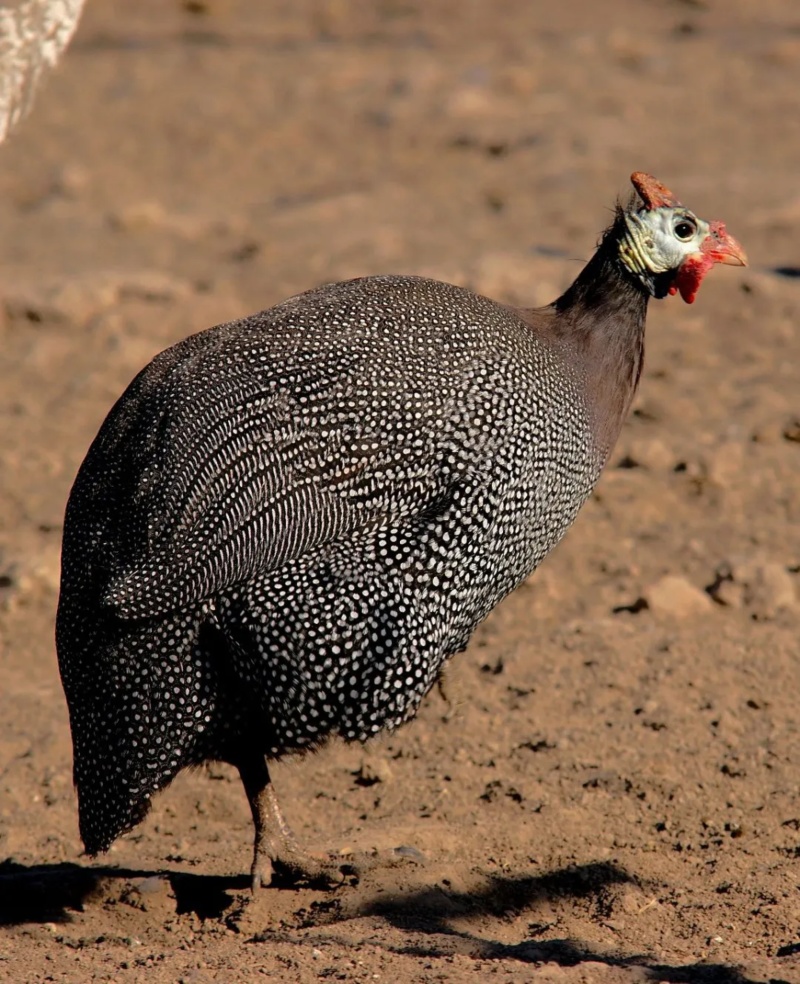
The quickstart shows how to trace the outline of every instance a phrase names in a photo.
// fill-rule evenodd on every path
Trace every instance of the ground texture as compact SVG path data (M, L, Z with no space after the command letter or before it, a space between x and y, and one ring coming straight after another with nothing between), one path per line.
M24 125L0 152L0 660L0 979L12 981L220 982L337 980L357 982L800 982L800 751L797 716L800 573L800 184L800 17L795 0L627 0L382 2L91 0L75 43ZM252 830L244 797L229 769L215 766L178 778L142 825L95 861L80 855L67 719L52 641L63 508L75 471L108 408L135 372L157 351L192 331L261 308L322 281L378 272L423 273L530 306L548 301L574 277L635 169L653 171L703 216L724 219L752 257L748 271L715 270L691 309L674 299L651 306L646 369L636 407L601 484L571 533L538 573L494 613L448 674L452 710L434 691L415 723L367 748L336 746L276 769L277 788L296 833L313 849L378 851L397 860L330 894L306 888L246 892Z

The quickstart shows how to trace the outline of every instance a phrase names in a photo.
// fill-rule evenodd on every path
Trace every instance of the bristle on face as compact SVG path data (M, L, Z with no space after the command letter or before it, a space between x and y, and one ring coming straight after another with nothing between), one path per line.
M631 176L631 182L647 210L651 210L663 207L678 207L681 203L674 194L653 176L643 172L634 172Z

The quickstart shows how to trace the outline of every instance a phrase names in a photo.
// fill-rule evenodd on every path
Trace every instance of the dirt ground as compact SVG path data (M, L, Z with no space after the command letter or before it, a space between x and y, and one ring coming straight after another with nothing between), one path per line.
M0 659L0 981L200 983L241 981L464 982L800 982L800 753L798 727L800 588L800 16L796 0L502 0L207 0L89 0L81 31L26 122L0 150ZM95 861L80 856L68 726L52 641L63 508L76 469L113 400L150 356L190 332L261 308L322 281L378 272L424 273L528 306L547 302L576 275L635 169L652 171L703 217L724 219L751 255L749 270L714 270L691 309L674 298L650 306L647 365L636 407L601 483L570 534L534 577L496 610L449 673L454 713L434 690L414 723L364 749L339 745L276 769L276 785L297 834L314 849L375 851L390 863L335 891L272 889L248 897L251 822L242 790L227 766L181 775L141 826Z

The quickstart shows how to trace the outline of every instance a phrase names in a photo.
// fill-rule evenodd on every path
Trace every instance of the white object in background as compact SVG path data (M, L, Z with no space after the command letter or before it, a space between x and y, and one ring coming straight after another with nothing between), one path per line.
M31 107L34 94L44 74L56 64L72 37L78 24L84 0L0 0L0 143L4 140L9 132Z

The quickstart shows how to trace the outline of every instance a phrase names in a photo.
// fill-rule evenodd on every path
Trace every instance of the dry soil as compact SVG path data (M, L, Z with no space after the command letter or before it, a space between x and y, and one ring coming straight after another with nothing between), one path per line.
M800 10L795 0L379 0L202 0L90 0L79 34L27 120L0 151L0 659L0 980L219 983L273 981L432 982L800 982L800 749L798 745L800 546ZM491 616L449 672L452 709L433 691L415 723L367 748L336 746L276 769L276 784L297 835L315 849L378 851L397 860L333 891L270 888L249 899L250 820L242 790L227 767L179 776L144 823L98 860L80 856L67 717L52 644L63 509L73 476L104 415L135 372L156 352L192 331L259 309L322 281L378 272L423 273L529 306L549 301L577 274L635 169L652 171L703 216L724 219L751 255L749 270L714 270L693 308L673 299L651 305L646 369L636 406L600 485L567 538L537 574Z

